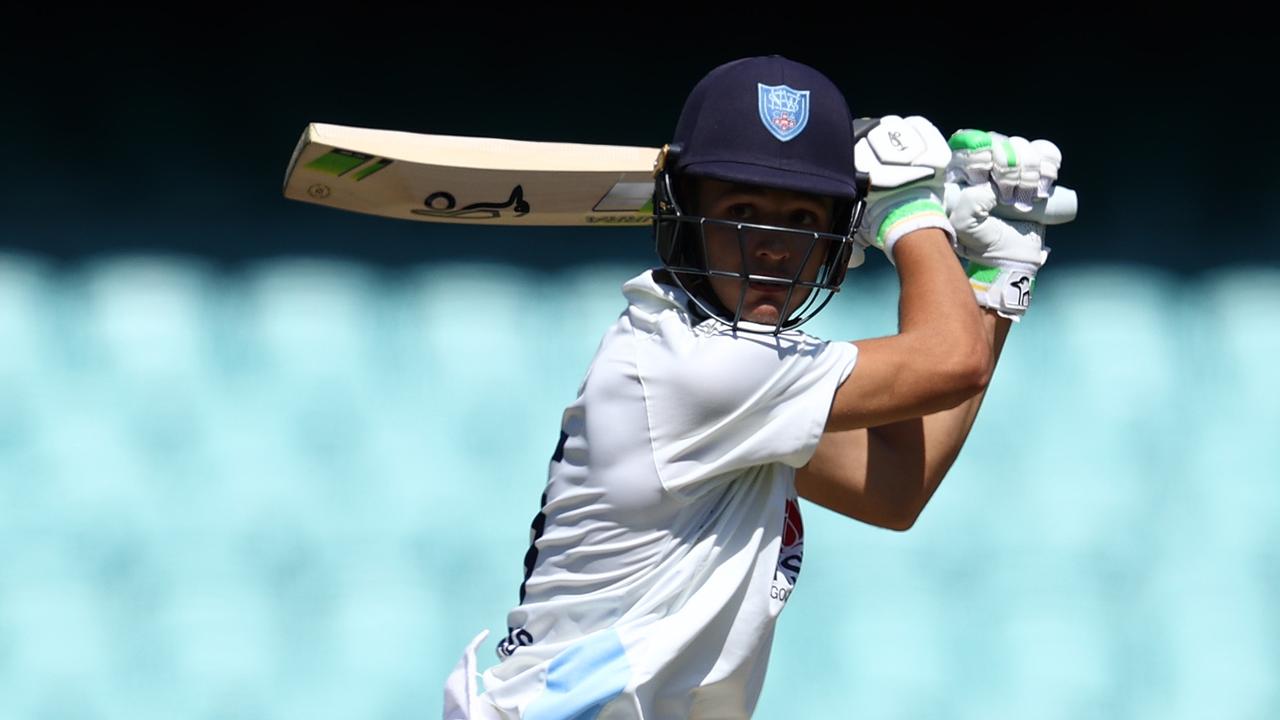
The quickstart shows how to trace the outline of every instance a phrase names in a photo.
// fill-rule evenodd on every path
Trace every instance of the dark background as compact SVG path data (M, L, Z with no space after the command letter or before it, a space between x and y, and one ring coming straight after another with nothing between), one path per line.
M856 115L923 114L945 132L973 126L1057 142L1065 154L1061 182L1080 192L1078 222L1049 234L1056 262L1140 262L1188 274L1218 264L1280 263L1274 195L1277 185L1269 103L1277 62L1266 37L1193 30L1120 29L1103 17L1030 24L949 16L927 20L921 7L856 24L830 16L785 17L792 7L750 12L742 5L729 17L651 19L664 13L650 7L631 16L552 15L535 8L369 13L300 9L292 16L196 17L184 25L161 26L115 15L51 18L14 34L4 48L4 182L0 250L19 250L69 262L120 250L193 254L229 264L280 254L331 254L391 266L434 259L485 258L549 267L568 262L653 257L646 229L499 230L407 222L352 214L282 199L281 184L289 155L306 124L313 121L420 132L552 141L658 146L668 139L688 90L712 67L740 56L779 53L819 68L843 88Z

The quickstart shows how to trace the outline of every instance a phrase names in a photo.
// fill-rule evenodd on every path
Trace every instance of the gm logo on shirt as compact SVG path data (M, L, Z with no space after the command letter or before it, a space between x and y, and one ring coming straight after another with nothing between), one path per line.
M785 510L779 558L770 592L771 599L785 603L796 583L802 565L804 532L802 519L797 499L787 499Z

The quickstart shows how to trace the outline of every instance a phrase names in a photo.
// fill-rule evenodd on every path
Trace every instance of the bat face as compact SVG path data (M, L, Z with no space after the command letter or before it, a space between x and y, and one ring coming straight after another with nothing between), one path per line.
M403 219L462 224L568 226L638 226L652 223L653 166L660 150L656 148L571 144L429 135L311 123L303 133L286 172L284 195L288 198L356 212Z

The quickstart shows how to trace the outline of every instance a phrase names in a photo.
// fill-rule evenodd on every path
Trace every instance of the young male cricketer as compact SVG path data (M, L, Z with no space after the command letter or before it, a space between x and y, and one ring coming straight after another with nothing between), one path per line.
M875 526L910 529L958 454L971 427L1009 329L1027 307L1031 282L1046 257L1043 225L1005 222L989 214L998 202L1024 206L1051 190L1061 158L1053 144L969 130L953 134L950 143L924 118L887 116L856 138L847 102L832 81L812 68L777 55L739 59L712 70L691 91L665 154L655 187L655 231L661 264L623 284L628 306L605 335L575 401L565 410L515 609L496 649L501 662L483 673L484 692L477 686L476 637L446 682L446 720L748 718L759 698L776 620L799 576L804 538L797 496ZM824 342L795 329L824 306L867 245L883 250L900 275L900 331L894 336L851 342ZM948 175L965 187L944 210L942 186Z

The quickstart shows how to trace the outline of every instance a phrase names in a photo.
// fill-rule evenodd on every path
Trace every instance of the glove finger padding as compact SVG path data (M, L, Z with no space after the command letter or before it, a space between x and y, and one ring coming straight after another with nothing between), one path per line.
M1049 197L1060 170L1062 155L1056 145L1046 140L1029 141L1019 136L1008 137L999 133L970 129L955 131L948 142L953 154L946 171L947 182L975 185L990 181L996 184L999 202L1025 211L1030 209L1035 200Z
M1038 199L1045 199L1051 195L1053 187L1059 176L1062 158L1061 152L1055 144L1047 140L1039 139L1031 142L1031 147L1038 152L1041 160L1040 167L1040 180L1037 195Z
M1023 211L1030 209L1039 188L1041 159L1038 151L1032 147L1031 143L1022 137L1006 137L997 133L992 133L992 143L993 162L991 176L997 187L1000 203L1012 205Z
M891 115L883 117L855 146L856 169L869 174L871 182L864 219L854 239L863 245L879 247L893 263L892 248L898 239L915 230L931 227L942 229L954 242L955 235L942 204L944 172L951 159L951 150L941 133L925 118L918 116L903 117Z
M993 159L991 144L991 133L973 129L965 129L954 132L948 142L952 155L946 170L946 182L970 185L976 185L990 181Z

